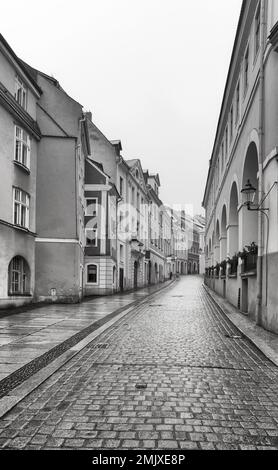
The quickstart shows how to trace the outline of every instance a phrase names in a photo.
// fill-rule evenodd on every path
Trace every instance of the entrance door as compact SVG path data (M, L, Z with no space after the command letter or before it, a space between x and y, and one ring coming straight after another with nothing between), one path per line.
M138 275L137 277L138 273L138 264L136 260L134 263L134 289L137 289L138 279L137 280Z
M242 279L242 304L241 308L242 312L246 313L247 315L248 311L248 279Z
M123 292L124 290L124 269L122 268L120 268L119 273L119 282L120 292Z

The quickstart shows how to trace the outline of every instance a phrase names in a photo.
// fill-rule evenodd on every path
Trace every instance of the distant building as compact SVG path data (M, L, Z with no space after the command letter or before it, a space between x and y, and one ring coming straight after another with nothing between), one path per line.
M117 291L117 208L119 195L114 184L110 182L110 178L104 173L102 165L94 161L88 157L85 164L85 253L84 296L99 295L105 295L112 294Z

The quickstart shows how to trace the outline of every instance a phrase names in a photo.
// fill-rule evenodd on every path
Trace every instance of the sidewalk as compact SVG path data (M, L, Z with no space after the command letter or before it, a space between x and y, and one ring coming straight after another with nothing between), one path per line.
M44 380L81 349L101 332L138 305L150 300L155 294L171 285L174 281L167 281L165 283L141 289L137 291L104 297L99 297L87 300L79 304L53 304L29 310L19 313L9 314L0 318L0 416L6 412L28 392ZM7 399L17 396L17 400ZM29 382L28 386L24 385L25 381ZM40 373L43 368L44 372Z
M220 296L210 289L205 285L203 285L206 291L221 310L240 331L247 338L269 359L278 367L278 335L267 331L261 327L256 325L249 317L238 310L225 299Z

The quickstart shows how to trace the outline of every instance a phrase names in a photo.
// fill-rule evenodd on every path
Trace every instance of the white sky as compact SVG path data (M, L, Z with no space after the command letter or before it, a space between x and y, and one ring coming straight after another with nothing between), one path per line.
M200 213L208 167L214 141L217 123L242 1L237 0L49 0L15 0L1 2L1 32L16 54L31 65L57 78L66 92L93 113L93 121L109 139L121 139L124 159L141 158L143 168L160 174L161 184L161 199L168 204L194 204L194 213Z

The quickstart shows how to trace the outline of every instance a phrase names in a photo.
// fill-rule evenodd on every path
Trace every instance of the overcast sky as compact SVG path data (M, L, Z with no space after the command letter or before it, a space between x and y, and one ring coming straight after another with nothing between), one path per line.
M14 0L1 3L1 32L16 54L31 65L57 78L65 90L88 110L92 111L94 122L109 139L121 139L124 159L141 158L143 168L160 174L161 184L161 198L167 204L194 204L194 213L200 213L208 167L214 141L217 123L241 6L241 0L76 0Z

